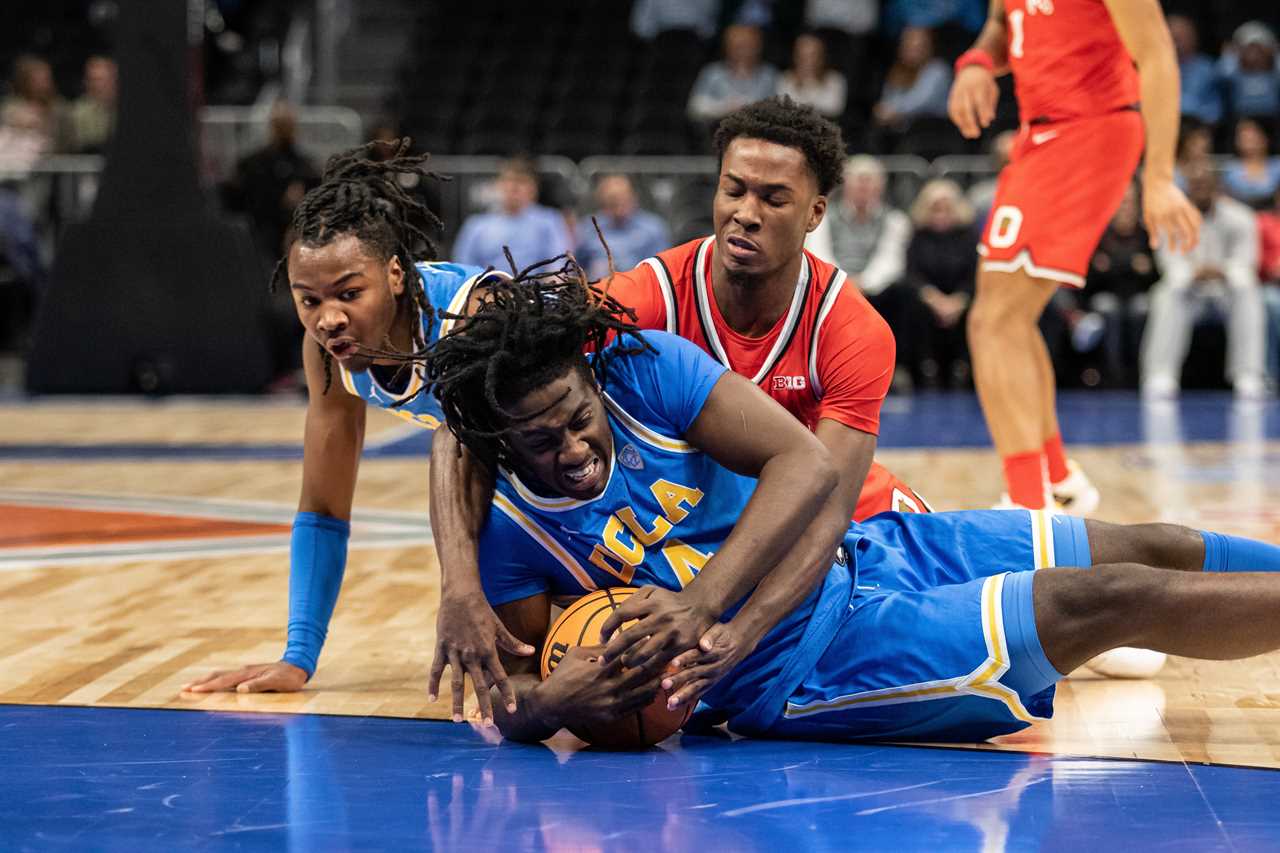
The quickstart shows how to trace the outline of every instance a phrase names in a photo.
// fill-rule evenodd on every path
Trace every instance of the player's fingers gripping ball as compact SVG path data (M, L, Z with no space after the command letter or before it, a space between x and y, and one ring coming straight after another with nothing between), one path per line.
M582 724L569 727L571 732L591 745L609 749L639 749L658 743L678 731L688 719L693 707L680 706L673 710L667 709L668 691L660 689L651 704L607 724ZM638 590L634 588L623 587L596 591L575 601L560 615L547 634L541 658L541 677L546 680L570 647L600 645L603 641L600 629L614 609Z

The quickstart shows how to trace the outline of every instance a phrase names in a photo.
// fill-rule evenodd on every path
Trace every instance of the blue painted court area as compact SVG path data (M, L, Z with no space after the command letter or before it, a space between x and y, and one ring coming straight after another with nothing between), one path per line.
M468 726L396 719L17 706L0 706L0 849L7 850L594 850L747 851L840 850L1259 850L1280 848L1280 773L1266 770L911 747L755 741L684 735L646 753L623 754L489 742Z

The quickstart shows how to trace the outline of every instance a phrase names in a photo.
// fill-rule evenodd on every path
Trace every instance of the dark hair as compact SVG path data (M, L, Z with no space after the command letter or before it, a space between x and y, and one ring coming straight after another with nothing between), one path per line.
M797 149L804 153L808 166L815 177L821 194L826 195L840 184L846 151L840 128L822 116L812 107L799 104L787 96L774 96L745 106L727 115L719 124L714 136L714 147L721 163L730 144L739 137L758 139Z
M478 285L481 301L469 317L441 312L441 316L460 321L455 330L438 340L418 361L424 364L427 384L440 402L448 427L461 442L488 465L508 465L510 461L504 440L516 418L505 406L577 368L604 386L610 358L652 349L637 330L635 313L608 295L608 281L591 286L573 257L564 255L531 266L511 277L492 275ZM612 340L627 335L634 336L638 345L606 347ZM596 353L588 364L584 350Z
M441 221L427 206L410 195L399 182L402 174L420 179L441 177L425 167L430 154L408 155L411 139L403 138L391 143L375 141L332 156L327 162L321 183L306 194L291 216L292 239L314 247L327 245L342 235L352 234L379 260L399 259L405 275L404 299L416 313L410 328L417 346L425 346L421 320L434 321L434 315L414 259L435 260L439 251L426 231L442 227ZM274 292L281 284L287 285L287 250L274 267L269 288ZM322 345L326 393L331 383L332 357ZM366 352L407 362L406 354L394 352L390 346L383 350ZM389 159L377 160L371 156L379 146L393 151ZM409 397L396 401L399 406L413 398Z

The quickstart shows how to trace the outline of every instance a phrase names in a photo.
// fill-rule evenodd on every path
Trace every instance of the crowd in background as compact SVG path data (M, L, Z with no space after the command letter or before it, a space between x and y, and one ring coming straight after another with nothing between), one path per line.
M810 0L802 5L753 0L634 0L629 21L635 39L657 43L669 32L690 34L721 52L694 77L684 107L689 121L708 130L724 114L756 99L783 93L841 124L852 155L822 225L809 239L809 249L846 269L895 330L900 358L896 388L970 388L965 319L974 286L975 245L990 209L995 180L931 179L910 200L894 192L880 156L908 153L929 157L973 150L945 119L952 58L969 44L987 13L982 0ZM1179 181L1206 218L1197 252L1183 258L1149 246L1135 186L1103 235L1083 289L1061 291L1041 323L1061 377L1072 384L1138 388L1153 397L1174 395L1183 383L1199 387L1228 381L1242 396L1259 396L1280 379L1280 157L1274 156L1280 111L1280 52L1272 26L1240 17L1248 7L1169 6L1169 24L1181 69L1183 129L1178 148ZM592 221L602 230L617 269L624 269L688 236L642 204L646 194L625 173L599 176L590 197L539 204L539 177L530 158L507 159L493 185L493 207L459 223L449 257L467 264L506 266L503 246L519 258L538 260L573 250L594 278L609 269ZM37 292L48 265L37 240L40 200L20 178L22 166L54 153L101 153L113 129L117 69L109 55L87 53L77 87L58 86L50 62L31 52L15 56L0 109L0 144L6 177L0 179L0 276L15 276ZM250 221L264 261L273 263L285 243L291 210L318 179L319 167L300 151L295 112L282 103L272 110L266 145L241 160L217 194L226 209ZM997 123L982 143L995 171L1008 160L1016 138L1016 106L1006 90ZM376 128L382 139L398 135L394 118ZM294 332L284 304L278 327ZM223 82L216 91L239 91L237 83ZM779 45L779 31L800 33Z

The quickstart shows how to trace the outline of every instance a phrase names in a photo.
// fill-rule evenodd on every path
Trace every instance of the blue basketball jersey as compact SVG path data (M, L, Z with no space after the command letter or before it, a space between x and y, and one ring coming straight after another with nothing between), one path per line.
M337 364L341 381L348 392L413 423L433 430L443 423L443 414L435 397L428 393L417 394L423 383L420 366L414 364L407 389L397 393L382 387L371 371L349 371ZM461 313L465 307L473 286L485 272L482 268L447 262L417 262L416 267L421 276L425 293L433 309L444 309L453 314ZM428 347L451 330L454 321L439 319L433 315L421 317L423 337ZM396 401L413 396L404 406L395 406ZM492 275L505 275L499 271Z
M537 494L512 471L501 470L488 520L480 541L481 577L488 600L496 606L544 592L556 597L576 597L598 588L653 585L679 591L692 580L732 531L757 482L729 471L683 439L725 369L692 343L668 333L645 332L645 339L657 350L612 357L603 394L614 444L606 488L594 499L550 498ZM823 585L777 625L742 664L703 698L703 702L742 723L766 725L825 648L851 600L851 570L837 562Z

